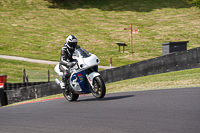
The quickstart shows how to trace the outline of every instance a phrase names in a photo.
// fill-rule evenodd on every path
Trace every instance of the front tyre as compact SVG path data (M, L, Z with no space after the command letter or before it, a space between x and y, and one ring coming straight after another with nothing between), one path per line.
M98 99L100 99L104 97L106 92L106 89L105 84L103 80L100 76L98 76L93 79L94 80L93 83L94 88L91 89L91 91L94 97Z

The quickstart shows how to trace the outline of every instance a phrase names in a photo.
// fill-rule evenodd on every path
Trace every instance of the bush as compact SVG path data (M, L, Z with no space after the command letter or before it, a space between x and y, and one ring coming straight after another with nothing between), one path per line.
M196 5L194 6L200 7L200 0L188 0L186 1L190 4Z

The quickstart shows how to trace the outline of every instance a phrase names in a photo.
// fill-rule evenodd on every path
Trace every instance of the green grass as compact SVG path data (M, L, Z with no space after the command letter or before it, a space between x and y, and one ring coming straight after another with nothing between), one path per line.
M109 66L109 59L113 57L113 66L121 66L156 57L162 55L162 48L161 43L172 41L185 41L189 40L188 49L199 47L200 41L199 27L200 23L200 9L187 4L184 0L151 0L153 1L146 0L142 1L138 0L130 1L132 0L79 0L75 2L60 2L52 4L43 0L0 0L0 39L0 54L21 56L29 58L50 60L59 61L60 50L68 34L72 34L76 35L80 46L83 47L90 52L95 54L99 57L101 62L100 65ZM130 23L133 23L133 28L140 30L139 34L133 35L133 56L130 52L131 50L130 41L130 31L125 31L122 29L130 27ZM127 43L126 51L124 54L118 52L118 47L114 42L123 42Z
M53 81L54 81L56 77L59 77L56 74L53 70L54 69L54 65L50 65L34 63L31 63L23 61L10 60L6 59L2 59L0 58L1 65L0 68L0 75L7 75L7 82L9 83L13 83L22 82L23 80L22 76L23 70L24 68L26 71L26 76L27 74L29 78L29 82L44 82L48 81L47 76L47 70L51 71L50 72L50 80Z

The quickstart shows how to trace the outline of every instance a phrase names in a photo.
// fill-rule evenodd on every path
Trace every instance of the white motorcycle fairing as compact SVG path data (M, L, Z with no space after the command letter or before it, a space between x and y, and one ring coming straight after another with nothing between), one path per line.
M54 70L62 79L63 74L64 73L60 71L59 67L59 63L55 66Z

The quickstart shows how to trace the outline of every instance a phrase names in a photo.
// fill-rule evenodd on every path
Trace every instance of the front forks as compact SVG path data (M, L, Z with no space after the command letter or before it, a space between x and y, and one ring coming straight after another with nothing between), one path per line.
M100 75L98 72L93 72L89 74L86 74L86 77L89 83L92 88L93 90L94 88L94 84L93 86L94 78Z

